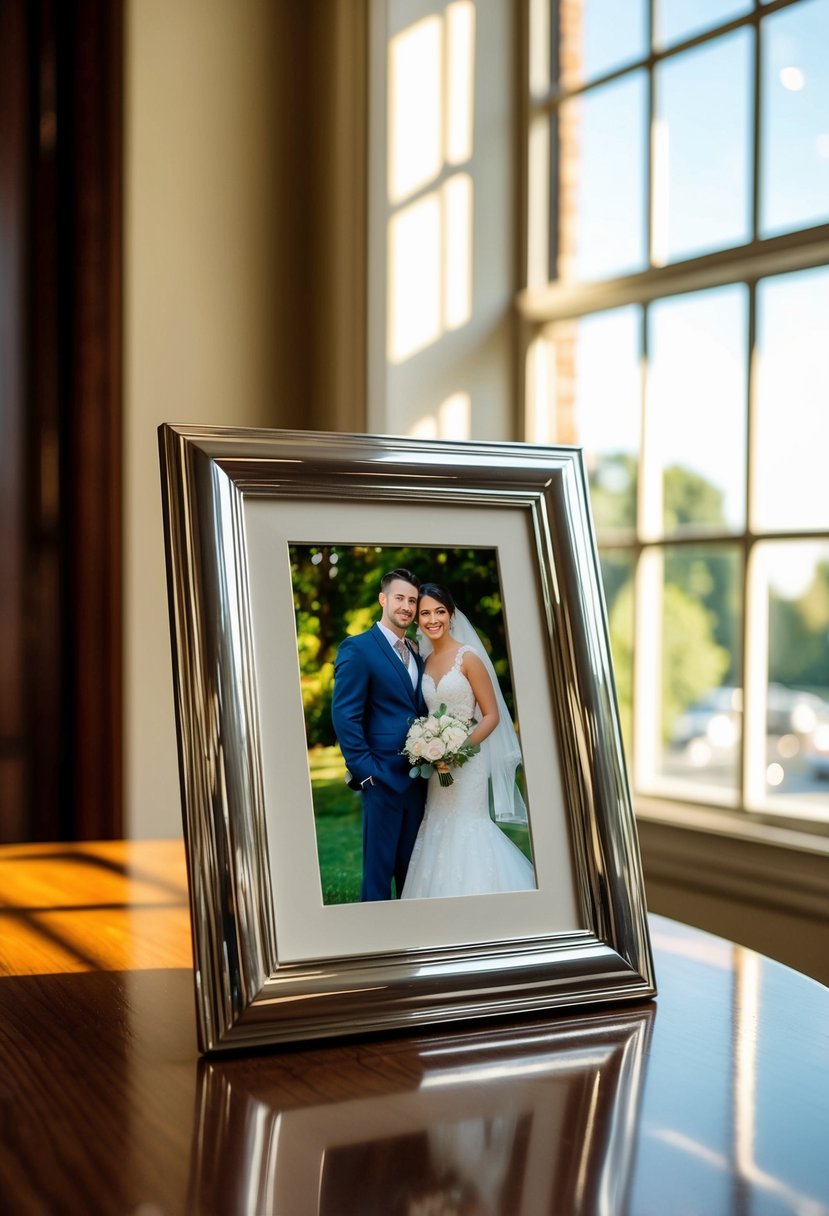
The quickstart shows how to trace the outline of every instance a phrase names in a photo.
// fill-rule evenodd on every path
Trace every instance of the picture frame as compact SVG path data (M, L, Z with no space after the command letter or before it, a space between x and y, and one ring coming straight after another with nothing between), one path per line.
M190 898L199 1048L206 1053L601 1004L649 1000L656 991L636 828L629 791L585 466L580 448L511 443L438 441L312 432L162 425L159 438L181 796ZM536 870L536 889L510 893L325 906L320 895L289 547L323 541L335 544L493 547L497 550Z

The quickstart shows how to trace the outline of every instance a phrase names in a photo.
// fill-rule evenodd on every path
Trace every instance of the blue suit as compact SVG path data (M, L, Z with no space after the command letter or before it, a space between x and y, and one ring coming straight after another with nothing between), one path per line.
M400 754L411 720L426 713L422 690L423 661L412 650L410 662L418 664L416 685L377 625L361 635L347 637L340 645L336 660L332 712L335 734L351 775L350 788L361 789L363 822L363 900L390 900L392 876L399 898L414 843L423 815L427 782L410 778L408 758Z

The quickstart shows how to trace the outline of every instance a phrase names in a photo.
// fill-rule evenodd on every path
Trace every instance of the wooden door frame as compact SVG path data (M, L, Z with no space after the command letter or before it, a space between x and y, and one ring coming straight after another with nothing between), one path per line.
M67 104L72 105L74 134L70 249L74 259L62 332L70 339L66 368L73 419L66 428L66 465L69 479L68 586L73 677L71 694L74 748L74 838L82 839L119 837L122 833L122 343L123 137L123 0L75 0L76 22L67 35L73 43L73 75L67 91Z
M0 455L0 648L6 657L0 665L0 795L6 804L0 840L114 838L122 833L122 512L122 162L123 0L0 0L0 172L3 176L0 228Z
M26 833L26 725L24 703L24 649L21 644L25 627L23 586L25 562L24 461L24 411L26 372L25 348L27 213L25 120L27 97L25 0L0 0L0 804L3 808L2 831L5 839L21 839Z

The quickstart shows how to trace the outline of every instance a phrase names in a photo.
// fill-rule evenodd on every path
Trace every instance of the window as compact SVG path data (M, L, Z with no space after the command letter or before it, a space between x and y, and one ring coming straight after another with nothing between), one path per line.
M530 441L580 444L588 463L619 697L635 794L829 826L829 347L829 0L528 0L526 284L519 303L525 324L525 434Z

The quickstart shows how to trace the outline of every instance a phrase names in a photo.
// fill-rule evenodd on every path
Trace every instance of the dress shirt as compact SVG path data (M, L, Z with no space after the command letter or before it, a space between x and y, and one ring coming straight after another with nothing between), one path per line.
M378 627L394 652L396 661L401 662L403 661L395 648L397 643L400 639L398 635L393 631L385 626L382 622L378 622ZM407 669L413 688L417 685L418 672L417 665L414 654L410 651L410 657Z

